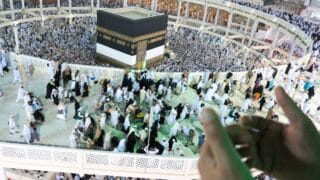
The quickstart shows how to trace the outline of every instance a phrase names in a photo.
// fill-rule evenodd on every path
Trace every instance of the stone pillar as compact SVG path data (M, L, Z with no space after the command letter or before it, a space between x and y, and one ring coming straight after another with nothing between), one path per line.
M187 1L185 13L185 18L188 18L189 16L189 4L190 4L188 0Z
M61 7L61 5L60 0L57 0L57 1L58 15L62 14L61 13L60 9Z
M154 11L155 5L155 0L151 0L151 8L150 6L151 11Z
M72 0L69 0L68 3L69 17L69 23L71 26L72 22L72 17L73 19L72 14L72 9L71 11L72 7Z
M231 27L232 23L233 14L231 10L230 13L228 17L227 27L226 36L230 35L229 34L229 31Z
M25 7L25 0L21 0L21 3L22 7L21 7L24 11ZM27 18L26 17L25 13L21 13L23 14L23 19Z
M159 0L155 0L154 8L154 12L155 10L157 13L158 1Z
M245 32L246 35L249 27L250 19L250 18L247 18L246 24L244 32Z
M270 49L269 52L268 58L271 59L273 55L274 50L276 46L277 40L278 42L279 35L280 33L279 32L277 27L275 37L274 38Z
M43 0L39 0L40 14L41 18L43 18Z
M25 0L21 0L22 9L25 9Z
M179 0L178 5L177 19L178 22L180 20L181 10L182 0Z
M249 45L250 47L253 38L257 30L259 22L256 20L255 20L253 25L251 31L249 42L248 46Z
M68 0L68 7L69 15L73 14L72 13L72 9L71 11L72 5L72 0Z
M127 0L124 0L123 3L123 7L127 7L128 5L128 4Z
M202 22L202 26L204 26L204 25L207 21L207 17L208 5L206 0L205 2L205 8L204 6L205 9Z
M244 31L244 35L247 35L248 27L249 29L250 18L247 18L247 19ZM245 36L243 36L242 41L243 44L246 38L245 37Z
M97 5L96 5L99 10L100 7L100 0L97 0Z
M227 23L228 29L231 27L232 23L233 14L231 11L228 17L228 22Z
M11 18L14 22L15 18L15 15L13 11L14 11L14 9L13 0L10 0L10 4L11 14Z
M290 50L287 57L287 61L290 62L291 62L292 58L296 45L297 44L293 43L291 46ZM295 42L296 37L295 39L294 37L294 41L292 42Z
M253 25L251 31L250 37L253 38L257 30L258 26L258 24L259 22L255 20Z
M249 54L249 50L246 48L245 47L244 58L245 62L246 60L247 59Z
M216 12L214 25L216 26L218 22L220 14L220 9L217 9L217 12Z
M4 179L3 180L7 179L5 171L5 168L1 166L0 167L0 179Z
M0 10L1 10L5 9L3 7L3 0L0 0Z
M94 8L94 0L91 0L91 8Z
M19 46L20 46L19 43L18 31L15 23L13 26L13 27L15 42L15 53L18 54L19 54L20 49Z

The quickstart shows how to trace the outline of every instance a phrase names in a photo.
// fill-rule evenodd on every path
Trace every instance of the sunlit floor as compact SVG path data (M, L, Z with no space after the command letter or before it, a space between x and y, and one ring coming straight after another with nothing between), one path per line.
M24 85L26 90L33 92L36 97L40 98L44 106L42 113L45 115L45 122L41 125L39 130L40 138L39 144L44 144L60 146L69 146L69 137L76 122L73 118L74 112L74 108L73 104L67 104L66 106L68 111L67 116L68 117L66 121L56 119L57 107L51 102L44 98L46 85L49 79L47 74L36 70L32 77L28 80L24 81ZM19 142L23 143L24 141L20 133L12 135L9 133L8 122L10 115L14 115L17 117L17 121L19 125L19 131L22 131L23 124L28 124L25 110L22 106L22 102L16 104L16 101L19 84L12 85L13 76L11 71L10 73L6 74L4 78L0 78L0 88L4 91L4 96L0 98L0 117L1 121L0 126L0 140L7 141ZM178 96L173 96L170 103L173 107L183 101L188 104L192 104L195 96L195 92L193 89L189 88L185 93ZM84 99L85 110L86 108L88 112L93 112L94 107L93 99L99 97L100 85L96 85L90 89L90 96ZM183 156L191 156L199 153L195 146L191 147L185 145L185 142L181 139L182 137L178 139L178 143L183 152ZM188 123L197 130L193 143L197 144L198 135L201 133L201 125L197 119L195 119L181 122L181 128L184 124ZM239 106L241 106L244 96L240 91L236 91L235 95L231 98L233 102ZM159 132L159 140L164 137L168 138L169 125L164 125ZM277 107L276 110L280 116L280 121L286 123L288 122ZM265 108L263 112L258 112L255 114L265 116L266 112ZM317 96L312 100L314 104L317 104L316 100L320 98ZM119 132L115 132L118 136L122 137L126 136ZM211 106L217 109L216 105L206 103ZM316 124L319 130L319 123Z

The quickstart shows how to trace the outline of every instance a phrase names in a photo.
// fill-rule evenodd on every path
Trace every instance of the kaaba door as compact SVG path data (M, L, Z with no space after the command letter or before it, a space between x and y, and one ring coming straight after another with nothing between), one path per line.
M142 41L138 42L137 47L136 63L136 68L139 69L143 69L145 65L145 60L147 48L147 40Z

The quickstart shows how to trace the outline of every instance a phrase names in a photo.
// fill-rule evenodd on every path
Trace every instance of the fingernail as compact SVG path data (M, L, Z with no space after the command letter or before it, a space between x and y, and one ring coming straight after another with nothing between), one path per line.
M202 123L210 123L211 121L211 120L210 116L208 112L204 112L200 114L200 119Z
M237 144L236 146L235 144L235 149L238 149L250 147L249 146L248 144Z
M250 155L249 157L245 157L241 158L241 160L242 162L246 162L251 159Z
M257 129L250 127L249 130L256 133L260 133L261 132Z

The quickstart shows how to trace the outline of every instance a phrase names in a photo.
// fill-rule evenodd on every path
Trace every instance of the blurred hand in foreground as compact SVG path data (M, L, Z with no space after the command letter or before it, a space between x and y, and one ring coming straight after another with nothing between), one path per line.
M320 156L316 154L320 151L320 136L310 119L298 108L290 97L285 92L281 87L275 88L275 93L278 103L289 120L291 124L287 125L256 116L246 116L241 118L240 125L235 125L227 127L227 132L223 129L215 112L211 109L205 109L201 114L200 118L203 124L206 137L199 160L199 167L200 173L203 179L250 179L248 168L240 161L240 157L246 159L246 163L250 168L253 167L262 170L267 174L280 179L286 179L290 180L301 179L305 180L320 179Z

